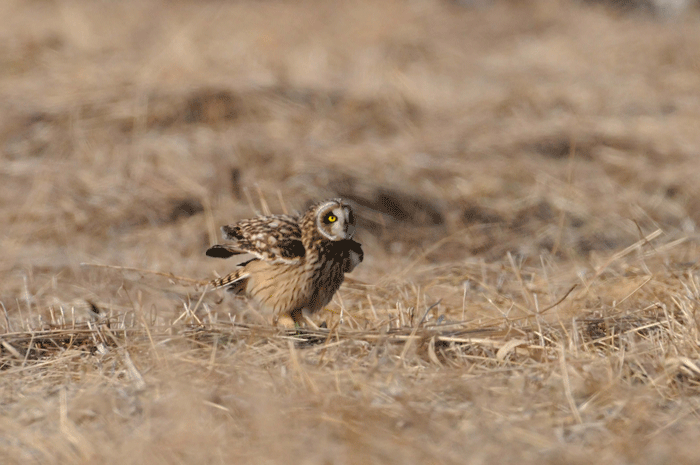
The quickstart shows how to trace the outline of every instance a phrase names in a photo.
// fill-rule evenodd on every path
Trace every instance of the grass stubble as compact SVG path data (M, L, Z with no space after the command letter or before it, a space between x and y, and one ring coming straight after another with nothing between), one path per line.
M4 31L2 86L0 212L5 227L0 235L0 462L9 463L696 463L700 361L698 350L698 163L700 113L688 96L698 85L698 21L628 15L596 5L544 0L525 4L499 2L476 8L447 3L326 5L317 2L212 4L137 2L114 4L6 2L2 12L16 19ZM202 252L217 239L218 225L262 211L283 212L338 194L356 204L366 259L315 322L322 326L287 333L264 322L253 308L210 291L200 282L228 265L206 259ZM154 17L146 28L138 17Z

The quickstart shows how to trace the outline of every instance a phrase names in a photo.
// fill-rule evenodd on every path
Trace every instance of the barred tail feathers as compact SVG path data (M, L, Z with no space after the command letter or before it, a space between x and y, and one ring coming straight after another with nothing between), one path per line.
M249 276L249 273L242 269L240 269L227 275L210 281L210 283L215 289L222 288L227 288L236 293L240 292L244 288Z

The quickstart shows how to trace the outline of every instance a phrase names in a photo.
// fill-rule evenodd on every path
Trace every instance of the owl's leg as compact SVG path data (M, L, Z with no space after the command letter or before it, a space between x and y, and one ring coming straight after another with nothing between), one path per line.
M319 326L310 318L311 314L308 310L309 309L303 309L300 316L300 320L304 322L307 326L308 327L317 330L319 329Z
M303 326L301 325L306 322L304 316L303 309L301 308L291 310L290 315L294 322L297 327Z

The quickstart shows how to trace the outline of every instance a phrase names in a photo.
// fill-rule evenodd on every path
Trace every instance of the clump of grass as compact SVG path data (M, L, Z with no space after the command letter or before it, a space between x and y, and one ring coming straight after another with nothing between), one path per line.
M189 451L157 437L184 434L173 415L187 414L193 424L214 426L238 438L237 446L214 446L232 456L280 458L285 447L305 454L314 449L304 433L283 433L298 427L320 435L324 450L344 450L352 444L363 444L373 452L353 451L354 456L373 455L398 446L399 438L417 434L424 439L411 447L414 454L449 456L458 451L461 434L446 425L461 424L470 432L478 420L490 417L492 432L502 429L515 436L516 450L527 450L534 442L545 448L606 438L607 443L622 445L623 437L641 428L645 435L660 435L667 424L691 421L675 407L700 393L696 311L699 277L694 267L669 269L658 256L664 244L639 241L636 255L613 253L602 271L559 295L549 306L538 309L530 284L544 279L538 270L509 268L505 279L513 293L503 290L500 301L493 300L487 281L463 305L502 307L489 318L461 319L462 309L438 301L426 306L414 282L412 295L355 282L341 294L347 318L341 324L339 312L331 311L322 316L325 327L284 331L266 324L244 323L212 316L216 308L195 296L181 313L149 320L141 307L112 317L92 303L92 319L80 322L65 318L47 327L3 333L0 361L4 378L11 380L3 390L9 412L37 399L32 393L39 387L57 390L57 396L43 401L44 408L58 410L59 428L52 433L68 438L70 448L49 453L33 440L17 439L14 451L30 450L30 456L71 458L110 457L109 449L97 449L88 434L108 422L111 440L167 458L169 450ZM135 443L113 421L137 426L144 421L166 422ZM621 287L627 293L609 305L591 301L592 296L617 296ZM443 276L431 276L445 281L458 273L453 267ZM96 397L105 395L114 406L106 409ZM358 311L364 297L373 307ZM202 440L199 432L182 443ZM426 415L433 419L427 425L418 419ZM486 311L469 308L466 316ZM36 429L22 417L15 421ZM499 418L507 419L507 426L498 426ZM507 308L521 310L518 315L506 312ZM437 453L438 444L451 445ZM382 444L376 444L376 435L383 435ZM181 407L182 401L199 407ZM156 295L168 289L148 291Z

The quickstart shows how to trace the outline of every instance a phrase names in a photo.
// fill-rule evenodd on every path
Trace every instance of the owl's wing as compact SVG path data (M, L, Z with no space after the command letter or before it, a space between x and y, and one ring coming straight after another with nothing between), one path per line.
M300 262L305 255L305 251L301 239L301 233L298 222L298 218L287 215L270 215L244 220L232 225L226 225L221 228L224 239L231 240L232 244L216 245L207 250L206 255L221 258L228 258L234 255L250 253L259 259L273 263L280 263L295 264Z
M343 271L347 273L352 272L353 269L363 261L364 255L362 248L360 243L351 239L342 241L345 249L343 256Z

